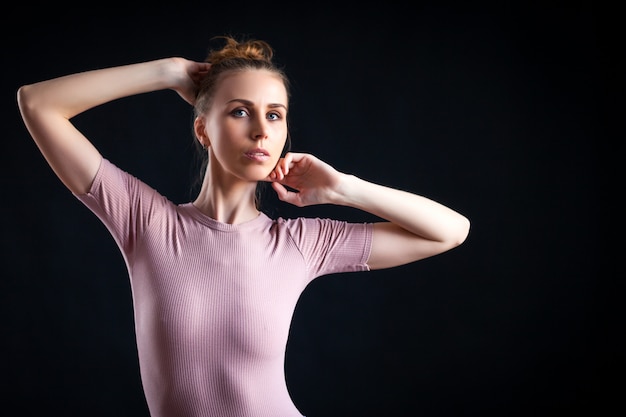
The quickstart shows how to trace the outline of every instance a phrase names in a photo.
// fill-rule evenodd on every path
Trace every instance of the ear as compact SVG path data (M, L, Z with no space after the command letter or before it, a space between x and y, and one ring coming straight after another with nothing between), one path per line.
M206 128L204 119L200 117L196 117L194 121L194 132L197 139L199 141L203 148L207 148L211 146L210 141L206 132Z

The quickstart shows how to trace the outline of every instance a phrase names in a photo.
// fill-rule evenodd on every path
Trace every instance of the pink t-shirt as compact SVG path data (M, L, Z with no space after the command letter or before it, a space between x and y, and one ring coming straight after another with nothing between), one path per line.
M142 381L151 417L193 416L246 417L302 417L288 393L284 371L286 345L293 313L299 297L307 285L316 277L332 273L369 270L366 263L371 252L372 223L354 223L320 218L272 219L263 214L243 224L230 224L219 222L205 215L191 203L175 204L141 181L104 159L90 191L77 197L103 221L121 250L129 273L133 298L136 335Z

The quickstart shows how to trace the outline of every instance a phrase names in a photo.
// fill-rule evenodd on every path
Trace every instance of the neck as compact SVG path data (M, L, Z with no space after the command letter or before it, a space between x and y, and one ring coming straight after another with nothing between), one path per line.
M260 211L256 208L255 201L256 182L245 182L240 180L222 181L217 181L211 174L209 170L207 170L200 192L193 203L198 209L208 216L216 220L224 223L235 224L242 223L258 217Z

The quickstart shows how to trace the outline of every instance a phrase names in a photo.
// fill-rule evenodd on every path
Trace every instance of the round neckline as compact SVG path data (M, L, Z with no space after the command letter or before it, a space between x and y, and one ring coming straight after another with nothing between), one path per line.
M265 221L270 218L263 212L259 212L259 216L241 223L236 223L232 224L219 221L205 214L191 202L180 204L180 207L186 210L194 219L207 226L217 230L226 231L236 231L256 226L258 224L267 222Z

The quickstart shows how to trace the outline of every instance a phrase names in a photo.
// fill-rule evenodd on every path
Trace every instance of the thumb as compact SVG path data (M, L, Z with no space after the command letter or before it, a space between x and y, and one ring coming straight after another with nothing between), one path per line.
M301 206L299 199L299 193L288 190L285 186L277 182L272 182L271 184L273 188L277 194L280 200L297 206Z

